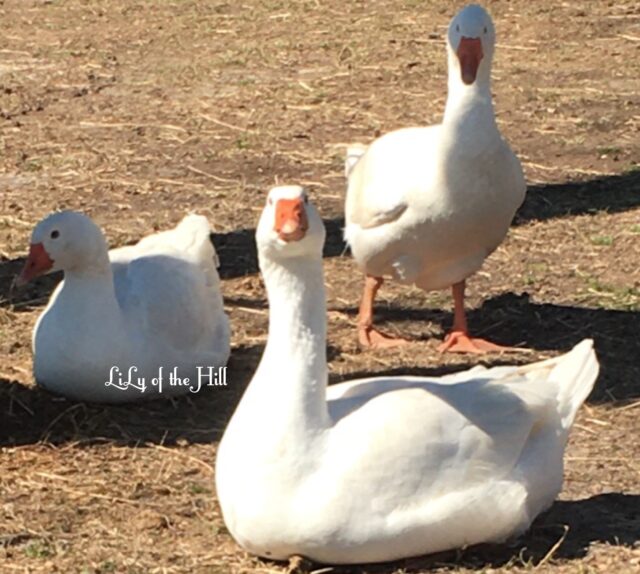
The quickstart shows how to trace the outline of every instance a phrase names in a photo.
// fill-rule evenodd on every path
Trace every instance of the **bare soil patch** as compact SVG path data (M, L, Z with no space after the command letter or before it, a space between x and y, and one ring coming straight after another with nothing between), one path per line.
M256 265L252 233L267 189L276 182L305 183L329 226L325 265L329 296L329 346L332 383L357 376L390 373L440 374L470 367L478 358L440 357L435 347L451 321L450 296L390 285L381 290L377 314L384 329L404 331L419 341L405 349L378 353L362 352L356 344L355 319L362 279L341 243L344 146L401 126L438 122L445 102L446 72L443 33L460 2L269 0L250 3L136 0L0 0L0 7L0 315L0 572L88 573L285 573L285 566L254 559L237 548L224 527L215 496L213 472L217 442L260 357L266 339L267 303ZM603 373L573 432L566 459L566 485L560 501L535 523L530 533L509 545L480 547L388 565L325 570L338 573L513 572L640 572L640 401L640 8L633 1L533 2L487 2L499 30L493 87L500 126L522 159L531 187L507 241L470 282L470 321L477 331L504 343L529 347L534 352L483 360L488 365L557 355L584 337L594 337ZM62 208L84 209L103 226L113 246L129 243L152 231L173 225L189 210L206 214L215 226L226 303L233 325L233 353L229 368L230 387L171 402L113 408L72 403L38 390L31 379L31 328L59 277L51 277L12 294L9 285L24 260L31 228L45 213Z

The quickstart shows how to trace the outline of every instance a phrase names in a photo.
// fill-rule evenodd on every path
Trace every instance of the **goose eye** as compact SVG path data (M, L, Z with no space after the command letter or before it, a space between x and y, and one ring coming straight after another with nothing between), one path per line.
M53 230L50 235L51 239L55 239L59 237L60 234L58 230Z
M484 28L484 34L487 34L488 30L486 26Z
M459 32L460 30L460 29L459 25L456 25L456 32Z
M308 196L306 194L303 196L303 200L305 204L308 204Z

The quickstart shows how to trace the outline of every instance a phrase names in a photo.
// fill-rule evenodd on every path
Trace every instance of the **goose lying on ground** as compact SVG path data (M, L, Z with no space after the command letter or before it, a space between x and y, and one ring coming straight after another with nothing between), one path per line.
M23 283L49 271L64 270L64 277L35 326L33 340L35 380L44 388L77 400L96 402L127 402L161 396L172 396L187 392L198 379L198 367L202 368L202 380L208 383L209 368L225 366L230 350L229 321L224 311L217 266L217 256L210 239L211 228L204 216L189 215L174 229L145 237L138 244L109 251L104 235L91 219L80 213L68 211L52 214L40 222L33 231L28 259L17 283ZM192 385L170 385L169 377L173 372L184 381L187 376ZM144 378L144 391L138 378Z
M455 307L453 329L440 347L441 351L474 352L498 351L504 348L469 335L464 306L465 280L479 269L486 257L500 245L514 215L524 198L526 187L520 163L500 133L496 124L490 88L490 71L495 42L494 26L488 13L481 6L471 5L459 12L450 23L447 39L449 70L448 98L442 124L404 129L389 133L376 140L363 152L351 147L344 164L348 179L345 237L358 264L366 274L358 325L359 341L366 346L390 346L406 342L376 330L373 325L373 300L385 276L429 291L452 287Z
M322 265L323 223L301 187L276 187L270 192L256 232L260 264L269 300L269 334L263 357L224 434L218 450L216 478L218 496L227 528L242 547L260 556L283 560L297 554L322 563L357 563L386 561L484 542L501 541L528 528L534 518L552 503L563 482L563 453L576 412L591 391L599 369L591 341L585 340L564 356L522 367L477 368L441 378L383 377L355 380L327 388L326 335L326 308Z

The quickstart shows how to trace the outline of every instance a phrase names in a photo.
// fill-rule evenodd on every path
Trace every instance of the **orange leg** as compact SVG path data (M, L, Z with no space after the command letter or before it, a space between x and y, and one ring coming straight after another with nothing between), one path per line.
M359 310L358 323L358 336L360 344L365 347L384 348L399 346L408 343L404 339L395 337L385 334L373 327L373 304L376 294L383 282L383 278L366 275L363 295Z
M464 304L465 281L453 285L452 290L454 301L454 319L452 331L446 336L444 342L439 346L438 351L443 352L474 353L480 354L488 352L500 352L512 350L511 348L498 345L480 338L473 338L469 335Z

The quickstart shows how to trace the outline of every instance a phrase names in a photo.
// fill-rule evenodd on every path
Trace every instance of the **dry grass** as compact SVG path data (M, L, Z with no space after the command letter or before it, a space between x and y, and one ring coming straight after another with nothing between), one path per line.
M252 245L252 230L267 187L277 182L301 182L309 187L329 226L326 269L329 297L331 381L374 373L442 373L467 367L474 358L439 357L434 348L451 318L449 297L391 285L382 289L378 317L388 330L402 330L422 341L398 352L362 353L353 332L361 279L339 240L343 196L342 157L346 142L365 141L396 127L437 121L443 109L446 71L441 36L454 9L449 2L359 2L266 0L247 4L216 2L5 0L0 3L0 125L3 149L0 178L0 527L1 572L156 573L284 573L284 566L254 559L236 548L220 518L213 485L215 450L224 425L258 361L265 340L266 304ZM607 572L640 572L640 478L638 430L640 299L640 96L640 12L634 2L515 2L489 2L499 33L494 85L499 124L522 158L530 184L529 196L506 243L470 283L473 326L501 342L535 349L509 359L522 362L557 354L585 336L593 336L604 368L597 388L578 421L568 449L564 498L536 522L530 534L510 545L477 548L385 566L320 570L326 572ZM229 388L178 401L134 407L107 408L70 403L35 389L31 380L30 331L57 277L12 294L9 284L22 263L31 226L50 210L67 207L86 210L105 228L114 246L175 223L188 209L207 214L216 227L226 302L235 329Z

